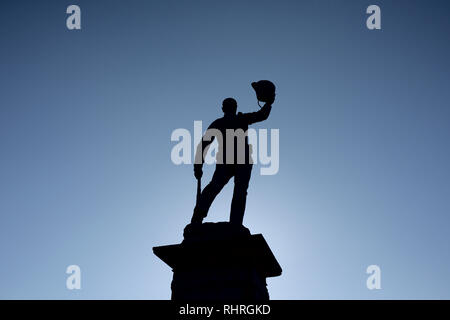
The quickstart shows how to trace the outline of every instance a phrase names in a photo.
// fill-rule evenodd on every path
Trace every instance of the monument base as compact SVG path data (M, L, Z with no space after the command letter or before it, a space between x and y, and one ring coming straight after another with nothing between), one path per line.
M269 296L266 283L266 278L281 275L281 268L261 234L251 235L248 229L240 225L235 225L225 222L207 223L196 225L187 225L184 231L184 241L180 244L154 247L153 251L158 257L171 267L173 271L172 290L172 300L187 301L230 301L257 300L261 301L268 300Z

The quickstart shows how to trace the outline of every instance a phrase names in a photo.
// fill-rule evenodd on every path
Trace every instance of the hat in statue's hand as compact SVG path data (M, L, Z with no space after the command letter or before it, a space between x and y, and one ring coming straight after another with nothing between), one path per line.
M257 82L252 82L251 84L256 93L257 98L259 101L266 102L270 101L274 97L275 93L275 86L271 81L267 80L261 80Z

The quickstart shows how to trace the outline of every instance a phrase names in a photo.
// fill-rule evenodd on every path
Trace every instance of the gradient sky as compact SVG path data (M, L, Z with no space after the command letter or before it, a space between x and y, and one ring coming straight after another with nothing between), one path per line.
M137 1L8 1L0 1L0 62L0 298L117 299L170 299L171 270L152 253L152 246L181 242L183 228L189 221L195 201L195 182L191 165L175 166L170 159L172 131L177 128L193 129L193 120L204 120L205 126L221 115L220 102L229 95L236 98L241 112L258 110L250 82L268 78L277 84L277 100L269 120L253 127L280 129L280 170L276 176L260 176L255 169L250 186L244 224L254 233L262 233L283 268L283 276L267 280L272 299L305 299L450 298L450 154L449 149L450 127L450 5L448 1L234 1ZM212 206L207 221L227 221L232 191L231 182ZM66 27L66 7L78 3L82 12L82 31L69 31ZM381 6L382 30L370 31L365 27L366 9L371 3ZM82 273L82 290L69 291L65 288L67 265L80 265ZM367 290L365 269L373 263L382 267L381 290ZM213 166L205 168L204 183L211 178Z

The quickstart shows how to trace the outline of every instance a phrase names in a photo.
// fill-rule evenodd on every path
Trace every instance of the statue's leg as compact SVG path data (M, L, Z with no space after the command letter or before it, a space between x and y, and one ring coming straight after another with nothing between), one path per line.
M206 217L209 209L216 196L218 195L223 188L228 182L232 176L232 171L226 168L225 165L217 165L211 181L203 190L200 195L199 200L195 209L194 210L194 217L200 218L201 220Z
M230 222L237 224L242 225L244 213L245 211L247 192L251 175L252 168L252 164L243 164L241 165L236 165L234 181L235 186L234 187L233 197L231 207L230 218Z

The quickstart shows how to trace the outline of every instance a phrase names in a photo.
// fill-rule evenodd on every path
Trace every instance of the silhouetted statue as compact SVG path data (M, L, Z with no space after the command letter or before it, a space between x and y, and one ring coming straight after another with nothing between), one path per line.
M195 159L194 172L197 182L197 201L191 223L184 228L183 242L176 244L154 247L153 252L173 270L171 286L171 300L181 301L268 301L269 297L266 278L281 276L282 269L265 240L262 234L251 234L250 230L242 225L248 187L252 169L251 146L248 142L246 133L249 125L267 119L275 98L275 86L269 81L264 80L252 83L259 101L266 103L259 111L251 113L237 113L237 103L233 98L224 99L222 108L224 116L214 121L209 127L198 146ZM233 176L235 182L230 218L230 222L202 223L214 199ZM218 142L218 150L216 154L216 169L210 183L201 191L202 166L205 152L215 138Z
M198 182L197 201L191 221L192 224L201 224L215 198L232 177L234 177L234 189L230 215L230 222L242 226L247 194L253 163L251 156L251 147L248 143L247 131L250 124L266 120L270 114L272 105L275 99L275 86L269 81L264 80L252 83L257 95L258 100L266 103L258 112L246 113L237 112L237 101L232 98L226 98L221 105L224 116L212 122L197 148L194 167L194 174ZM200 194L200 180L203 174L202 169L205 154L214 139L218 140L219 147L216 156L216 168L211 181Z

